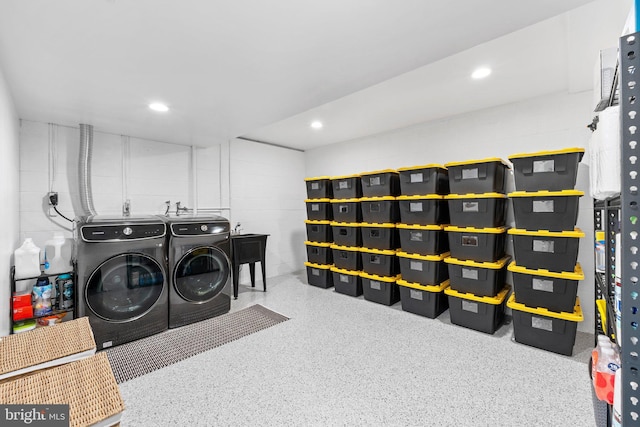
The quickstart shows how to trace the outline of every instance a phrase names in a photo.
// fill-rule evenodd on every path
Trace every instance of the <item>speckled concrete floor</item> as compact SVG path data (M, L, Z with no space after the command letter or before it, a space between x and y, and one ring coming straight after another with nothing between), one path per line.
M232 302L232 311L257 303L292 318L280 324L120 385L126 406L122 426L303 426L322 425L475 426L591 426L595 425L587 364L593 337L579 332L573 357L565 357L512 342L512 326L504 326L493 336L452 325L447 311L437 319L428 319L401 311L400 303L389 307L310 286L302 273L270 279L268 293L261 292L261 283L254 289L241 285L239 299Z

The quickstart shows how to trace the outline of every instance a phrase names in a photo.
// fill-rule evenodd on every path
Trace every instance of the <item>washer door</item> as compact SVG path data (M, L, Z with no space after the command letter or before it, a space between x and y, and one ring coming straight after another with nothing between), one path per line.
M142 316L151 309L161 296L165 280L163 269L157 261L151 257L143 254L122 254L111 258L100 265L90 276L85 292L85 297L88 307L98 316L106 320L121 322L133 320Z
M227 282L230 275L230 263L228 258L222 250L214 247L198 247L192 249L185 254L176 265L174 272L174 284L176 292L185 300L196 303L201 303L206 302L212 299L222 292Z

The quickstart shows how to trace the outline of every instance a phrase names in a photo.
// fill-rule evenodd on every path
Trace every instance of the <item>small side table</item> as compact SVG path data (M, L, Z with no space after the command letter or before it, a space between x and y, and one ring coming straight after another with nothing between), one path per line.
M238 293L239 271L240 265L248 263L250 272L252 287L255 287L255 263L259 261L261 265L263 284L263 291L266 292L265 253L266 255L266 241L269 234L240 234L240 235L231 235L232 251L233 283L233 289L234 299L237 299Z

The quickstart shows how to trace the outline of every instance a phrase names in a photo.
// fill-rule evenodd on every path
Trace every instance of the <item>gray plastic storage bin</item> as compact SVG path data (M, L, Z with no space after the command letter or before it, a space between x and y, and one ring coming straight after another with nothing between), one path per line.
M505 254L506 236L506 227L492 228L483 228L465 227L449 226L444 229L448 232L450 252L452 257L462 260L472 260L480 262L495 262L502 258Z
M573 230L577 222L579 202L579 198L583 196L585 192L574 190L557 191L519 192L509 193L513 206L516 228L530 230L545 230L554 231Z
M360 248L358 247L343 246L333 244L331 247L333 263L337 268L349 270L361 270L361 263Z
M426 225L404 224L396 224L399 234L401 251L423 255L434 255L443 253L449 251L449 243L446 231L444 231L445 225Z
M362 246L369 248L380 249L389 249L394 250L399 247L399 240L398 231L395 224L391 224L387 223L383 224L367 223L361 223Z
M362 268L363 272L380 276L396 276L399 272L399 265L395 250L382 250L370 248L360 248L360 254L362 262Z
M447 265L443 260L449 256L449 253L434 255L421 255L402 252L397 252L397 255L402 279L412 283L416 283L422 285L433 285L441 283L449 278Z
M399 286L401 304L404 311L416 314L429 318L435 318L448 309L448 298L443 290L450 284L446 281L438 285L422 285L415 283L411 283L401 279L396 282Z
M450 285L453 290L463 293L470 293L479 296L485 296L494 297L504 286L506 275L506 264L510 260L510 256L506 256L496 262L479 262L471 260L459 260L450 256L444 260L448 266Z
M401 222L407 224L429 225L432 224L449 224L449 212L447 203L443 196L435 194L427 195L401 196L397 198L398 202Z
M356 247L361 246L361 236L360 223L343 223L334 221L330 223L333 237L333 242L338 245L345 246Z
M370 223L397 223L400 217L399 214L398 202L394 196L381 196L379 197L362 197L360 200L361 204L362 218L363 222Z
M360 272L332 267L331 270L333 277L334 290L339 293L356 297L363 294L361 281Z
M517 154L509 156L509 160L513 163L515 185L516 191L539 191L543 190L552 191L560 191L574 188L576 184L578 165L586 151L582 148L566 148L566 149L528 153Z
M332 241L332 230L330 225L330 221L326 220L305 220L307 238L309 241L331 243Z
M509 234L513 236L514 257L517 265L533 270L543 269L553 272L573 272L577 262L579 246L579 239L586 235L579 229L571 231L552 232L545 230L531 231L513 228L509 230Z
M499 193L487 193L483 194L451 194L444 197L447 201L448 205L450 224L454 226L483 228L488 227L500 227L505 226L507 202L507 196Z
M362 183L362 193L364 197L392 196L396 196L400 194L400 185L398 172L394 170L382 170L378 171L366 172L360 174Z
M330 201L332 209L334 221L352 223L362 221L362 215L360 202L360 198L353 198L349 199L333 199Z
M449 180L450 192L454 194L463 194L472 193L476 194L487 193L504 193L506 173L509 167L501 158L488 158L486 159L465 161L461 162L453 162L445 164L449 173Z
M311 220L332 220L333 214L332 207L331 209L330 199L326 198L321 199L306 199L305 201L307 213L307 218Z
M504 310L507 296L511 288L507 285L494 297L482 297L467 293L461 293L449 288L445 289L449 302L450 319L452 323L461 326L489 334L493 334L501 325L504 319Z
M309 262L319 264L332 264L333 262L332 253L330 247L332 243L322 242L317 242L305 241L306 248L307 252L307 257Z
M304 263L307 269L307 273L308 283L313 286L324 288L328 288L333 286L333 278L330 271L331 265L324 265L307 262Z
M441 165L435 164L430 164L426 165L398 168L400 179L400 189L402 195L416 195L435 194L444 195L449 193L449 189L448 170Z
M307 196L309 199L328 198L332 198L333 195L330 177L326 176L320 176L322 177L305 178L306 187L307 191Z
M398 302L400 298L398 286L396 282L400 277L394 276L381 276L362 272L360 275L361 277L364 299L384 305L390 306Z
M358 198L362 197L361 179L360 175L349 175L345 176L337 176L331 177L331 181L333 193L333 197L336 199L341 199Z

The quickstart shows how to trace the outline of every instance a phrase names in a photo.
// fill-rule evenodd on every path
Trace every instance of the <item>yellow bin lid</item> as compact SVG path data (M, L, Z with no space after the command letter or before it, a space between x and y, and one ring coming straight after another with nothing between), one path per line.
M397 170L387 169L383 169L385 170L372 171L368 172L363 172L359 174L362 176L378 174L391 173L397 174L398 172Z
M445 289L445 295L451 296L483 303L494 305L498 305L502 303L505 299L511 289L509 285L505 285L505 286L495 297L481 296L477 296L471 293L462 293L454 290L450 288Z
M393 276L379 276L374 274L370 274L365 272L361 272L360 277L378 281L386 282L391 283L395 282L400 279L401 275Z
M305 224L309 224L324 225L329 225L330 223L330 221L326 220L304 220Z
M446 226L444 225L427 225L409 224L399 223L395 226L400 229L409 229L430 230L444 230Z
M322 242L306 241L305 240L304 244L309 246L326 247L330 247L331 245L331 243Z
M421 169L434 168L446 170L446 169L447 168L440 164L428 164L424 165L421 165L405 167L398 168L398 171L409 171Z
M450 194L445 196L445 199L467 199L490 198L504 198L508 197L505 194L492 192L494 193L481 193L477 194L473 193L463 194Z
M396 199L399 200L413 200L434 199L444 199L444 195L432 194L428 194L424 195L402 195L397 197Z
M374 254L385 255L396 255L397 251L395 250L384 250L380 249L370 248L360 247L360 252L370 253Z
M584 153L586 149L577 147L570 148L566 148L558 150L544 151L537 152L531 153L520 153L511 155L507 158L509 159L535 157L554 155L566 154L571 153Z
M359 247L343 246L341 245L331 244L330 248L333 249L338 250L342 250L355 252L359 252L361 248Z
M424 255L408 253L401 251L399 251L395 254L399 257L421 260L426 261L442 261L450 255L450 251L445 253L437 255Z
M546 230L541 230L533 231L522 229L512 228L508 230L508 234L515 235L535 236L540 237L554 237L577 238L581 238L585 236L584 232L583 232L578 228L576 228L572 231L558 231L558 232Z
M489 158L473 160L453 162L445 163L444 167L461 166L476 164L496 162L499 162L508 167L509 167L509 164L504 161L503 159L493 157L495 158Z
M318 176L320 177L316 177L304 178L304 181L309 181L324 180L328 180L331 178L328 176Z
M308 262L304 262L305 266L313 268L328 270L334 266L331 264L326 265L324 264L319 264Z
M361 272L360 271L350 270L343 269L332 266L330 270L333 272L341 274L353 275L354 276L359 276Z
M507 227L489 228L462 227L454 226L447 226L444 231L453 232L479 233L497 234L501 234L507 232Z
M333 203L343 203L356 202L360 202L360 198L349 198L345 199L330 199L330 202Z
M317 199L305 199L305 203L318 203L322 202L325 203L329 203L331 199L327 198L319 198Z
M565 197L576 196L580 197L584 196L584 191L572 190L553 191L543 190L541 191L530 192L522 191L518 191L512 192L507 195L510 197L559 197L563 196Z
M384 228L396 228L396 224L394 223L369 223L363 222L359 224L362 226L360 227L365 227Z
M515 310L558 319L576 322L580 322L584 320L578 296L576 300L573 313L561 312L554 312L542 307L534 308L515 302L515 293L512 294L507 303L508 308Z
M361 223L351 223L343 222L331 221L330 224L332 227L335 226L354 227L360 227L361 225Z
M349 175L333 176L329 178L332 180L337 180L355 178L360 178L360 175L358 174L351 174L353 175Z
M418 290L430 292L434 292L436 293L444 291L448 287L450 283L449 279L445 280L445 281L438 285L422 285L418 283L410 282L403 279L397 281L398 285Z
M377 201L395 201L397 197L389 196L378 196L374 197L363 197L359 200L362 202Z
M456 258L450 257L445 258L444 261L449 264L459 265L463 266L479 268L491 269L495 269L495 270L503 268L506 263L512 258L508 255L495 262L482 262L470 260L461 260Z
M529 269L522 266L518 266L514 260L508 265L508 270L512 272L524 274L540 276L579 281L584 279L584 274L580 264L577 263L573 272L552 272L545 269Z

